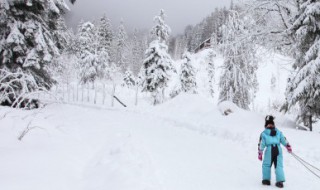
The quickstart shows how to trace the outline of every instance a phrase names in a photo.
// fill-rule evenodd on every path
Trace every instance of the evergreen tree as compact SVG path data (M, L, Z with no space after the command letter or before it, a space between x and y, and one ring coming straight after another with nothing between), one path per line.
M127 50L128 46L127 41L128 37L125 29L123 21L122 20L118 29L118 34L116 40L116 57L115 61L117 65L117 66L121 68L122 72L124 72L127 66L128 66L126 54L127 54Z
M154 101L154 105L158 104L163 102L164 96L164 91L167 86L168 82L170 79L170 74L173 70L172 60L170 56L167 52L168 52L168 48L165 41L169 36L170 27L165 24L164 20L164 12L165 11L161 10L160 15L156 16L154 20L156 24L152 30L153 35L154 33L155 40L150 43L149 47L146 52L145 57L146 57L143 63L144 80L143 85L143 91L152 93Z
M106 49L109 54L111 52L113 37L114 39L113 35L112 26L110 20L105 16L107 15L103 15L100 20L99 23L97 31L99 39L99 49L104 48Z
M225 58L224 63L223 70L224 70L220 80L220 95L219 97L220 101L231 101L240 107L244 109L249 109L249 105L252 101L257 87L257 81L256 76L257 64L255 61L255 48L250 41L250 35L248 35L249 31L247 30L248 26L246 24L246 20L240 18L237 12L233 11L229 17L229 20L224 29L223 34L223 40L222 50Z
M105 77L108 61L109 58L107 53L104 48L99 50L99 45L98 38L96 34L95 26L90 22L84 22L79 28L78 34L79 42L79 50L78 57L79 55L80 74L80 78L81 82L85 84L89 82L94 83L97 79Z
M97 58L95 53L94 44L94 36L95 38L94 31L94 25L90 22L86 22L82 24L81 23L78 30L79 46L80 44L79 50L80 70L81 70L80 75L80 79L82 83L94 82L95 81L97 77L97 73L95 67L96 64L97 66Z
M151 33L155 39L159 41L161 43L166 43L170 35L171 31L170 27L169 26L165 24L165 18L166 16L164 10L160 10L160 15L155 17L154 19L155 25L151 31Z
M136 81L134 76L130 69L127 69L127 70L124 75L123 81L123 85L121 86L125 86L129 88L130 88L136 85Z
M143 62L144 56L144 51L143 46L144 48L143 40L138 35L138 30L135 29L133 34L132 43L132 56L131 67L134 75L135 73L136 77L140 71Z
M48 65L53 61L54 57L59 55L60 51L63 47L62 43L59 42L60 38L54 35L60 30L59 24L60 25L64 24L61 16L68 8L63 0L59 1L47 0L49 1L25 1L11 0L10 3L6 1L0 3L1 14L0 19L1 30L0 35L0 70L5 68L15 73L19 69L26 74L32 76L40 87L50 88L54 82L48 71Z
M181 68L180 80L181 82L181 90L185 92L197 93L196 88L197 88L196 79L196 75L195 68L192 66L191 61L191 56L189 52L185 52L183 56L183 62Z
M292 35L295 37L296 41L295 47L296 51L295 55L296 61L294 65L295 73L290 79L287 88L286 96L289 108L298 104L300 108L300 113L298 116L298 122L302 122L312 130L312 122L320 117L320 34L320 2L312 0L300 0L298 2L300 6L299 12L290 30Z
M212 50L211 50L208 57L208 67L207 67L209 82L209 90L211 97L214 97L214 94L215 90L214 92L215 76L215 66L213 60L214 57L216 56L214 51Z

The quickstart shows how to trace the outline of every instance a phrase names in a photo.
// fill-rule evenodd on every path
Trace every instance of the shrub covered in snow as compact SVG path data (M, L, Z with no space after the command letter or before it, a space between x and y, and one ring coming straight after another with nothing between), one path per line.
M219 110L221 113L222 114L226 116L232 113L234 113L238 111L239 109L239 107L235 104L233 102L227 101L222 101L224 102L220 102L218 105Z

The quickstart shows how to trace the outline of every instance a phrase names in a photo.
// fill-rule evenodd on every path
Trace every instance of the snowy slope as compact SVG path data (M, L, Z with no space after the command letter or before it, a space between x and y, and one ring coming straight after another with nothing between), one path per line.
M274 108L275 106L277 108L285 102L285 93L287 81L291 70L293 61L291 58L275 53L273 53L260 47L257 54L258 59L257 65L258 63L257 77L259 85L258 86L258 90L255 98L253 102L250 106L251 110L266 114L277 114ZM211 50L207 49L192 56L192 62L197 71L197 76L198 92L203 96L207 97L211 99L211 101L217 104L219 96L219 84L220 78L223 72L222 68L224 59L219 53L214 53L217 55L211 60L215 66L215 94L213 99L210 98L208 81L207 67L209 60L208 56ZM275 85L275 89L271 89L271 80L273 74L276 79ZM179 71L180 62L178 61L176 65Z
M161 105L144 111L137 109L112 109L65 105L50 105L41 110L27 111L20 111L7 108L0 108L0 189L11 190L73 190L77 189L86 190L141 190L145 189L154 190L178 190L245 189L266 189L270 187L261 187L261 163L257 158L257 143L259 135L263 128L263 121L264 115L237 109L229 116L223 116L216 105L210 101L198 95L182 95ZM294 152L319 167L320 159L319 134L292 129L292 122L284 118L277 118L276 122L292 144ZM291 190L302 190L308 183L308 189L315 190L320 188L320 181L310 174L285 151L284 155L287 180L285 186ZM30 122L29 127L38 127L33 129L19 142L17 138Z

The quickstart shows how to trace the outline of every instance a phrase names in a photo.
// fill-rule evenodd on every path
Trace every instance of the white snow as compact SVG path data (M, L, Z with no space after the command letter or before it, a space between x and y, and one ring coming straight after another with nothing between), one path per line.
M0 108L0 189L9 190L73 190L77 189L86 190L160 190L231 189L265 189L270 187L261 187L261 163L257 158L257 146L260 133L263 129L264 115L239 109L228 116L223 116L216 105L200 95L191 95L181 94L174 99L158 106L143 110L138 108L134 109L105 108L52 104L40 110L26 111L4 108ZM320 159L319 134L297 130L293 128L292 122L284 117L278 116L275 123L283 132L292 145L294 152L308 161L319 167ZM287 181L285 187L291 190L299 190L303 189L316 190L320 188L320 182L316 177L309 173L284 150L284 164ZM27 133L21 141L16 140L29 123L29 128L36 127Z
M276 116L276 125L284 134L292 146L295 153L320 168L320 123L314 126L314 133L296 129L296 125L290 118L277 112L278 108L284 101L284 94L292 60L286 57L260 49L258 75L259 89L251 107L253 111L244 111L229 101L218 104L219 88L218 86L222 69L223 57L217 54L213 61L215 68L214 98L210 95L207 71L209 49L191 56L191 61L197 72L196 80L198 94L188 94L182 93L173 99L154 107L149 94L139 94L139 104L134 108L135 90L130 88L117 86L116 94L129 108L123 108L119 103L113 108L109 107L111 99L108 91L106 100L101 92L97 98L97 105L93 105L94 91L111 90L113 86L107 83L106 87L96 84L96 89L79 92L77 83L68 78L68 94L61 95L68 104L50 104L39 110L26 111L0 107L0 190L210 190L214 189L235 190L268 189L261 185L261 162L257 159L258 138L264 127L264 115L271 113ZM291 190L320 190L320 181L296 161L291 155L284 151L284 164L287 181L285 187ZM177 71L166 90L166 95L177 86L181 69L181 60L174 63ZM271 90L271 79L274 75L276 79L275 88ZM82 103L74 101L81 95ZM69 88L74 88L72 96L70 97ZM272 182L273 188L275 178L273 174ZM56 95L60 94L57 86ZM20 136L27 131L25 136Z

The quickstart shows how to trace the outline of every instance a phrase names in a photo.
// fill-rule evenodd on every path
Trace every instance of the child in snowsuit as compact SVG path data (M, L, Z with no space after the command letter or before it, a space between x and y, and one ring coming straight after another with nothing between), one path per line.
M271 175L271 168L272 164L274 164L276 176L276 187L283 188L283 182L285 182L285 178L283 168L283 159L282 150L280 144L286 147L289 153L291 153L292 149L290 145L280 130L277 129L274 124L274 116L266 116L265 121L265 130L261 133L259 142L258 147L258 159L262 162L263 150L265 155L263 160L262 169L263 176L262 185L270 185Z

